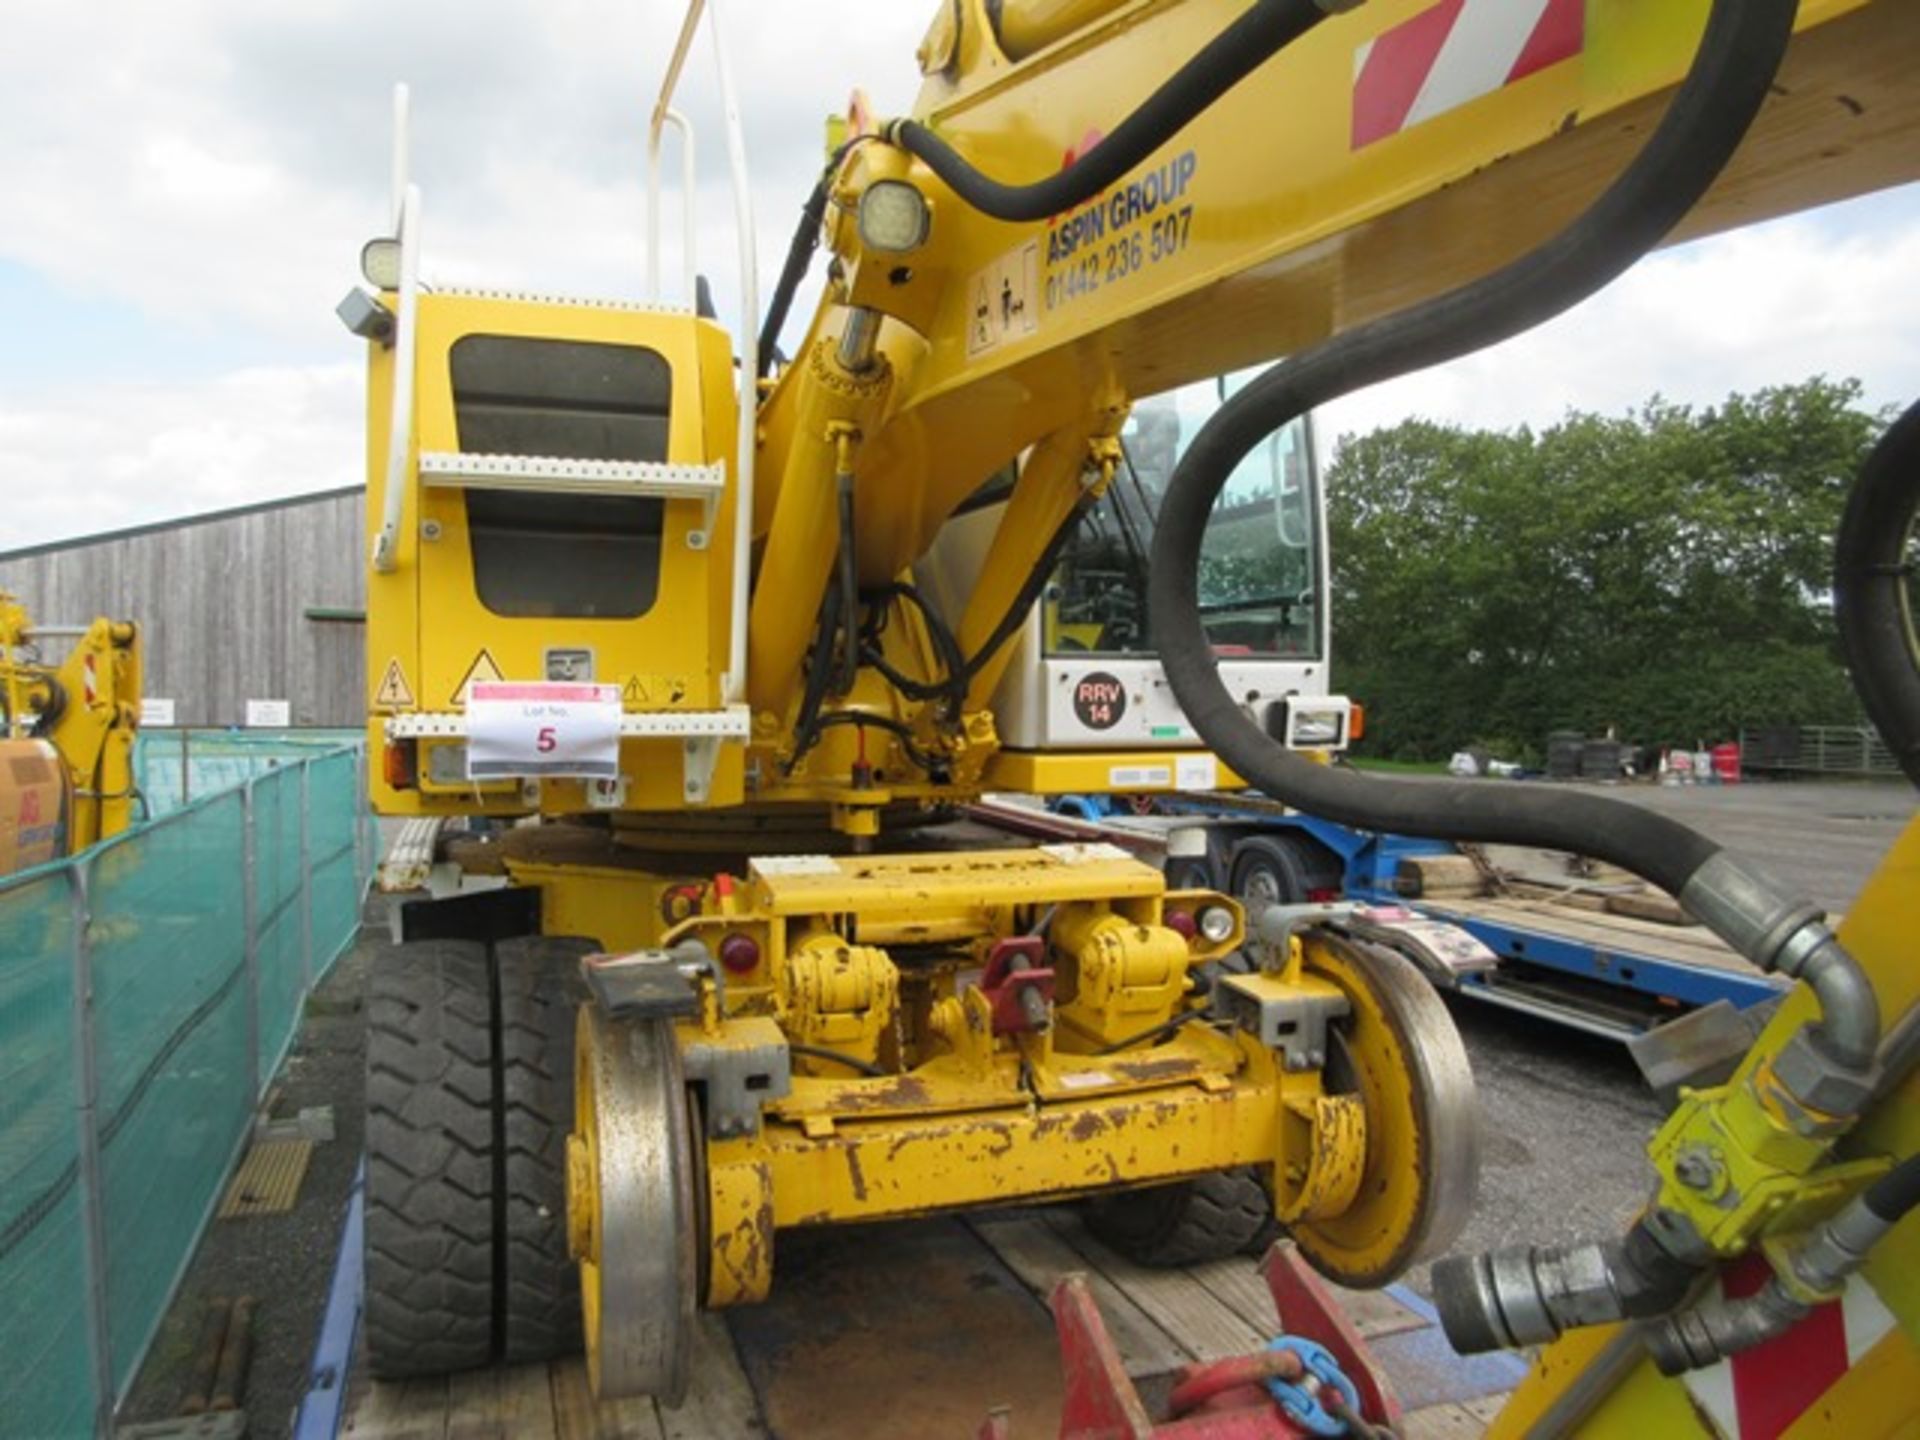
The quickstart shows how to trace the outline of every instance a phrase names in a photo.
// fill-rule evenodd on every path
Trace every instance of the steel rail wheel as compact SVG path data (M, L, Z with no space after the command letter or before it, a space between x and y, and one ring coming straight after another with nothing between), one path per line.
M580 1265L583 1324L590 1384L597 1397L652 1396L671 1408L685 1397L697 1297L698 1193L705 1183L697 1165L680 1056L670 1023L658 1020L615 1022L588 1006L582 1009L576 1055L575 1128L568 1142L568 1219L570 1247Z
M1328 1093L1358 1094L1364 1102L1367 1125L1366 1159L1357 1196L1340 1215L1291 1226L1290 1233L1314 1268L1336 1282L1356 1289L1385 1285L1417 1260L1448 1248L1467 1221L1478 1185L1480 1146L1477 1099L1468 1057L1451 1017L1427 981L1403 957L1379 947L1317 933L1306 939L1306 967L1337 984L1352 1002L1352 1013L1335 1024L1324 1076Z

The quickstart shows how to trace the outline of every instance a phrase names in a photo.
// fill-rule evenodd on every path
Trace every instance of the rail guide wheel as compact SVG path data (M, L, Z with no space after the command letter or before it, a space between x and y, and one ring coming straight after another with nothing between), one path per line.
M671 1408L685 1399L698 1293L699 1198L704 1191L694 1114L671 1024L665 1020L614 1021L591 1006L582 1009L576 1055L575 1126L568 1142L568 1217L570 1245L579 1264L585 1344L590 1384L600 1398L650 1395Z
M1335 1024L1323 1078L1329 1093L1358 1094L1364 1102L1367 1126L1366 1160L1355 1200L1338 1216L1294 1224L1289 1231L1310 1263L1330 1279L1350 1288L1373 1288L1389 1283L1417 1260L1439 1253L1455 1241L1471 1213L1480 1169L1478 1106L1468 1057L1452 1018L1430 985L1404 957L1380 947L1317 933L1306 940L1306 966L1339 986L1352 1003L1351 1015Z

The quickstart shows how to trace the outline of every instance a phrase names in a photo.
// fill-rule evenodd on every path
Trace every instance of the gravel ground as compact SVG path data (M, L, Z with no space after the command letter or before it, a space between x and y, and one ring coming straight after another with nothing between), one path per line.
M1469 1000L1449 1001L1469 1052L1481 1107L1482 1170L1474 1214L1453 1250L1470 1254L1517 1244L1558 1244L1617 1235L1644 1201L1652 1181L1643 1146L1666 1113L1644 1084L1623 1045ZM1414 1289L1431 1298L1426 1264L1407 1277Z
M1642 1202L1651 1179L1642 1148L1663 1114L1621 1046L1460 999L1451 1003L1472 1058L1483 1108L1483 1170L1478 1206L1457 1248L1472 1252L1513 1243L1558 1243L1617 1234ZM306 1105L333 1105L338 1138L316 1148L297 1209L289 1216L214 1223L122 1418L153 1418L174 1412L205 1297L248 1292L260 1300L247 1402L254 1436L281 1436L303 1390L362 1134L361 1081L364 1041L359 1001L371 941L364 941L334 969L309 1006L306 1023L284 1073L275 1113L290 1114ZM1914 791L1895 785L1811 783L1688 789L1617 787L1621 797L1690 819L1722 842L1735 846L1823 905L1843 911L1915 806ZM1424 1293L1425 1267L1409 1278Z

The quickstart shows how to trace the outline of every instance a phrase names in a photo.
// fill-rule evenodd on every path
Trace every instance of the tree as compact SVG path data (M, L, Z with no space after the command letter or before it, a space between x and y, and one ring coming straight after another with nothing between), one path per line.
M1835 646L1828 593L1832 538L1847 490L1884 422L1859 408L1860 385L1817 378L1697 410L1655 398L1623 418L1575 413L1545 431L1482 432L1417 421L1341 442L1328 477L1336 686L1369 704L1372 748L1382 754L1433 759L1474 741L1537 755L1551 730L1604 731L1644 744L1731 738L1743 724L1851 722L1858 716Z

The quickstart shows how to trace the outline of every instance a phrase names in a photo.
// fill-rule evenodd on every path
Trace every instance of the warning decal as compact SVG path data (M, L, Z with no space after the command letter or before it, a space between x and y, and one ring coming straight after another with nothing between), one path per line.
M1585 0L1443 0L1363 44L1355 53L1351 144L1356 150L1433 118L1582 53L1585 37Z
M645 708L680 706L688 691L688 683L685 677L635 674L626 677L621 696L624 705Z
M1037 330L1037 299L1039 288L1039 246L1036 240L1009 251L975 273L967 282L967 348L970 358L1007 341L1029 337Z
M415 706L415 698L398 659L394 657L389 662L375 696L374 703L377 708L394 709L409 709Z
M466 671L453 693L451 702L454 706L464 708L468 702L470 687L476 682L500 681L504 679L503 673L487 649L482 648Z

